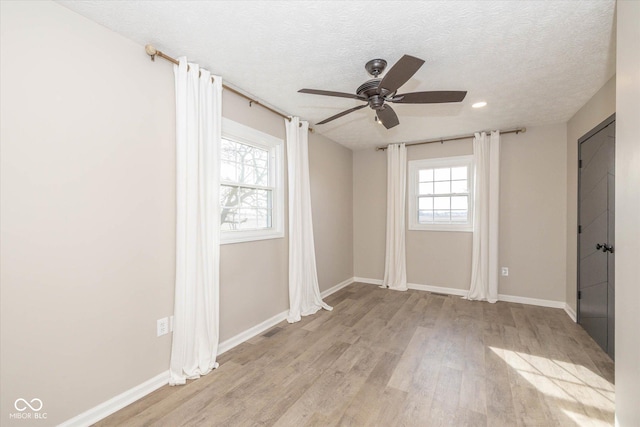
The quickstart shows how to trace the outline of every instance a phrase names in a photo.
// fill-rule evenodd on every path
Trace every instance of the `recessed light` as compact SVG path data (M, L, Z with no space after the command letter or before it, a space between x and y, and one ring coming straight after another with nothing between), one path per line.
M474 108L481 108L487 105L487 102L482 101L480 102L475 103L471 106Z

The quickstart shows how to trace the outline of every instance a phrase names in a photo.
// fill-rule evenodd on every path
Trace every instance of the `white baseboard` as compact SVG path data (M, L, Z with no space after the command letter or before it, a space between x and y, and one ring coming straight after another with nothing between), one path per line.
M170 376L169 369L137 386L134 387L102 403L60 424L58 427L83 427L91 425L103 419L121 409L153 392L163 386L168 384Z
M440 293L449 295L466 296L468 291L460 289L445 287L436 286L430 285L425 285L412 283L408 283L407 286L409 289L432 292L433 293ZM359 277L354 277L354 281L367 284L372 284L376 285L381 286L384 280Z
M354 282L377 285L379 286L383 284L383 280L379 279L374 279L359 277L354 277Z
M441 287L437 286L408 283L408 288L411 289L430 292L435 293L439 293L451 295L462 296L467 296L468 292L469 291L455 288Z
M355 279L356 278L352 277L336 285L331 288L321 292L321 298L325 298L332 294L353 283L354 283Z
M256 336L286 319L289 310L286 310L277 314L270 318L220 343L218 347L218 355L222 354L252 338Z
M565 303L561 301L548 300L533 298L500 294L498 296L498 300L501 301L517 303L538 306L553 308L557 308L564 309Z
M250 328L231 338L230 338L219 344L218 350L218 354L221 354L254 337L279 323L287 318L288 310L286 310ZM353 283L353 277L346 280L321 293L321 297L324 298Z
M79 415L60 424L59 427L83 427L91 425L101 420L134 402L142 398L161 387L169 383L170 371L168 370L153 378L120 394L105 402L94 407ZM286 319L289 310L286 310L220 343L218 347L218 355L219 355L256 336ZM323 299L354 282L354 278L350 278L320 293Z
M519 303L523 304L546 307L564 309L571 318L575 320L575 314L565 302L533 298L499 294L498 299L499 301ZM469 291L456 288L444 287L411 283L408 283L408 288L411 289L458 296L466 296ZM354 277L355 282L365 283L369 284L382 285L383 280L358 277Z
M564 310L573 321L573 322L577 323L577 317L576 313L573 309L573 308L568 305L570 304L565 303L564 306Z

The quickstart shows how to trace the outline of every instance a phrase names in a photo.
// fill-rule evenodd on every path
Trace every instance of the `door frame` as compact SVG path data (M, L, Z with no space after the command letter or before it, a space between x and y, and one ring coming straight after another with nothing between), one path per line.
M615 122L616 118L616 113L613 113L594 128L578 139L577 144L578 157L577 164L577 200L576 204L577 224L578 228L576 238L576 287L576 323L580 324L581 317L580 312L580 300L579 296L580 288L580 233L579 228L581 227L580 212L580 194L581 180L580 176L581 172L581 144L608 126Z

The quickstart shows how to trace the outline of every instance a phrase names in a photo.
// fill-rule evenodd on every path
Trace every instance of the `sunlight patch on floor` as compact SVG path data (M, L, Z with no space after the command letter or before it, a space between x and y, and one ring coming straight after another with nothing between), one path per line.
M611 424L605 421L592 418L569 410L563 409L564 413L579 426L607 427L611 427Z
M579 425L611 425L600 419L600 411L613 414L615 406L614 402L615 396L613 384L587 368L580 365L501 348L490 347L493 352L503 360L524 379L545 395L557 399L563 400L575 405L583 406L588 414L595 410L593 418L567 409L562 409L565 414Z

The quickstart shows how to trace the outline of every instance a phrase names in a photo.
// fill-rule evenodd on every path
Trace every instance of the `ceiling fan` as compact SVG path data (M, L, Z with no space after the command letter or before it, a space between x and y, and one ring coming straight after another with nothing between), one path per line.
M356 99L367 103L362 105L343 111L320 122L316 125L324 124L367 106L376 111L376 120L388 129L400 124L395 112L386 102L410 104L421 104L438 103L461 102L466 96L467 91L429 91L398 94L397 90L413 76L424 63L424 60L405 54L397 63L393 65L382 79L377 77L385 70L387 63L384 59L373 59L364 66L367 71L373 78L358 87L355 94L340 92L311 89L302 89L297 92L312 94Z

